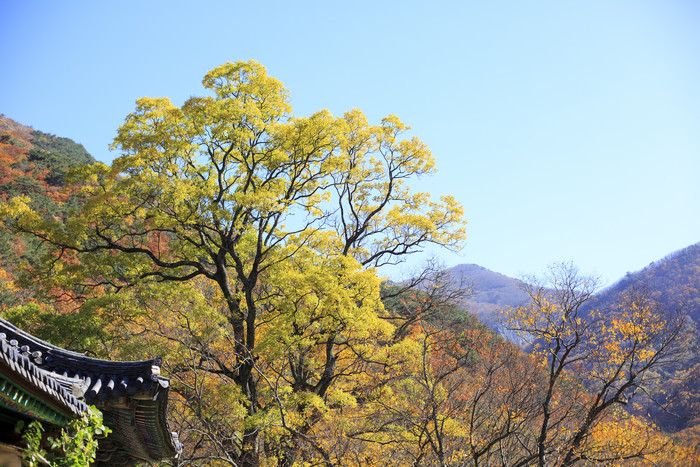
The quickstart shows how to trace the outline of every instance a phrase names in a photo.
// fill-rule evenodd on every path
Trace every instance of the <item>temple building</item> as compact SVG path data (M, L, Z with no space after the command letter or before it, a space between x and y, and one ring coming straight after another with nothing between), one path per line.
M167 460L175 465L182 447L176 433L171 432L166 417L169 387L169 380L160 375L161 359L127 362L96 359L51 345L20 330L7 321L0 319L0 466L20 465L23 440L14 430L19 420L25 421L25 426L33 420L40 420L47 431L57 433L67 424L87 411L89 405L95 405L104 415L104 424L113 430L105 439L99 439L96 465L116 466L146 464Z

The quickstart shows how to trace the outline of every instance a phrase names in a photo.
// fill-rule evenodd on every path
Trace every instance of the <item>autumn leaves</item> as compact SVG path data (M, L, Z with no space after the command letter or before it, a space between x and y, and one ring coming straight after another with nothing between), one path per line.
M532 305L511 311L510 327L531 334L538 351L528 356L473 321L446 319L456 310L441 292L450 289L426 272L402 292L387 295L376 267L400 262L430 244L459 249L466 233L461 205L448 196L438 200L410 189L413 181L436 170L429 149L394 115L373 126L358 109L336 118L325 110L304 118L293 117L287 90L254 61L223 65L207 73L203 82L210 95L189 98L180 108L163 98L142 98L119 130L113 145L123 153L110 167L98 163L73 172L83 202L67 221L43 219L21 198L3 206L1 213L15 232L37 235L52 251L35 270L46 294L69 293L84 318L104 323L100 351L134 359L146 349L163 353L174 396L172 420L184 445L183 462L232 465L552 465L580 460L648 456L658 452L653 429L646 447L604 447L603 426L611 432L640 423L613 409L646 385L650 371L673 357L680 334L675 320L660 320L648 304L632 300L613 316L583 315L580 306L591 297L592 289L568 271L554 288L532 288ZM586 366L591 379L579 381L572 370ZM610 359L597 358L603 348ZM404 307L388 306L390 299Z

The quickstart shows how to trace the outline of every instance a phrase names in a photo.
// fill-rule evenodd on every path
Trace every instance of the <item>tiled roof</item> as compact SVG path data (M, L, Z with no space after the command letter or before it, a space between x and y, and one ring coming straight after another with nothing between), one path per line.
M3 402L17 412L59 425L65 424L72 416L81 414L87 411L89 406L75 396L58 381L34 364L27 352L18 347L16 339L7 340L7 333L0 332L0 361L14 373L21 376L26 384L42 392L47 396L43 401L32 397L20 397L23 392L21 386L16 386L8 375L3 375L0 387L2 394L6 394L11 399Z
M122 447L127 454L149 461L175 456L181 448L175 436L169 431L165 411L168 397L169 379L160 376L161 358L132 362L101 360L60 348L32 336L0 318L0 362L46 396L39 399L31 397L34 407L14 407L16 400L3 401L5 406L20 413L61 425L68 419L86 412L88 404L96 404L105 414L105 422L109 427L110 421L130 419L130 423L115 423L112 427L114 440L130 440L128 445ZM11 378L0 378L0 394L3 384L12 385ZM124 398L128 399L132 408L124 412ZM112 406L112 402L119 402L119 409ZM147 417L135 416L145 411ZM43 418L37 414L48 412ZM61 424L61 414L66 418ZM8 391L12 390L12 386L7 386Z
M163 387L168 387L169 381L165 378L159 377L162 362L160 357L143 361L112 361L93 358L55 346L32 336L4 320L0 320L0 339L6 342L14 343L18 351L38 367L64 385L69 387L73 394L79 397L83 397L88 404L94 401L149 390L155 382Z

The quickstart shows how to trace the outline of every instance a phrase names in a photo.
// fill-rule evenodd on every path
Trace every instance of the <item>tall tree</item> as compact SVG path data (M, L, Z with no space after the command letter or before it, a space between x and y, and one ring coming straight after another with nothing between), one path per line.
M681 314L660 306L642 290L637 290L624 297L613 309L584 313L583 306L592 296L596 288L595 278L581 276L570 262L551 266L548 276L541 280L532 279L526 289L531 304L510 311L509 324L512 329L528 334L537 354L541 357L546 380L535 450L519 465L571 465L582 460L604 463L617 459L641 458L655 454L664 447L657 442L625 443L603 449L599 444L611 441L600 434L608 418L646 391L660 375L658 371L676 362L684 352L685 324ZM563 399L557 400L557 393L562 394Z
M64 291L73 299L112 295L155 284L195 284L199 292L214 284L206 298L219 317L212 318L228 348L183 344L197 355L192 366L237 389L245 412L239 433L232 434L221 458L243 465L258 465L261 448L260 430L269 424L270 413L291 405L305 411L301 395L323 399L335 382L368 356L361 343L371 335L392 333L387 323L378 321L377 311L381 309L376 266L398 263L430 243L457 249L465 234L461 207L449 196L433 202L428 194L412 192L409 181L435 171L432 155L420 140L403 136L408 129L395 115L385 118L380 125L370 125L360 111L354 110L337 119L324 110L305 118L292 117L287 90L260 65L251 61L225 64L208 72L202 82L210 95L190 98L179 108L165 98L142 98L119 130L112 147L123 152L110 167L97 163L74 174L87 201L66 223L44 218L29 208L24 198L16 198L3 208L14 231L31 233L53 248L43 265L33 271L47 289ZM275 424L303 437L304 427L278 420Z

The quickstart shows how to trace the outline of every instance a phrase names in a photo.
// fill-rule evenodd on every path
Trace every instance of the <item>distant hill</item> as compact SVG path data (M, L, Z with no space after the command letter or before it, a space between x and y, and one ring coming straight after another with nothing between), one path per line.
M629 273L613 285L599 292L589 304L589 308L605 309L613 304L619 296L624 294L634 287L646 287L654 297L667 307L679 309L689 317L695 326L700 326L700 242L672 253L637 272ZM473 284L474 295L465 298L460 304L486 324L494 328L498 328L500 310L521 305L528 299L522 288L522 281L494 272L475 264L462 264L449 269L455 280L460 279Z
M527 296L522 289L523 282L495 272L475 264L461 264L448 270L455 280L462 280L466 283L471 283L473 290L473 295L464 299L459 305L474 315L478 317L481 322L487 325L508 339L514 342L519 342L520 338L510 333L502 327L500 317L501 311L509 307L516 307L525 303Z
M687 319L688 328L700 337L700 243L696 243L652 263L640 271L630 273L613 285L597 294L590 303L590 308L604 310L613 305L618 298L624 296L634 288L645 288L666 310L682 313ZM683 378L678 380L669 379L656 397L661 401L671 403L666 410L662 410L657 406L653 405L647 408L654 422L662 428L669 431L676 431L700 424L700 363L696 346L689 350L686 358L678 364L678 369L683 372Z
M596 294L586 308L604 310L609 309L634 288L644 288L667 309L677 311L686 316L689 328L700 337L700 242L674 252L639 271L630 273L611 286ZM500 312L509 307L516 307L526 302L527 296L522 289L522 282L473 264L464 264L448 269L455 279L473 284L474 296L464 298L460 305L476 316L484 323L511 341L521 345L525 344L520 337L509 332L500 325ZM655 397L670 404L667 412L654 405L646 407L655 423L665 430L674 432L700 424L700 364L696 349L690 349L685 360L679 363L677 367L685 376L677 381L670 380L665 384L663 393L659 392Z
M652 296L666 307L680 310L691 319L696 328L700 323L700 242L674 252L639 271L627 275L611 286L597 294L591 305L596 308L604 309L612 304L620 296L625 294L634 287L639 288L644 287L651 292Z
M53 209L56 204L66 199L60 193L67 169L80 164L91 164L96 161L81 145L69 139L42 132L16 122L0 114L0 199L6 199L19 195L29 195L37 208Z
M94 163L95 159L87 152L83 146L69 139L42 132L17 122L0 114L0 202L19 195L31 197L31 206L47 216L65 218L76 201L63 189L67 170L77 165ZM34 237L14 236L2 228L3 219L0 219L0 311L10 306L20 304L22 300L11 285L17 271L17 265L23 262L33 264L43 251Z

